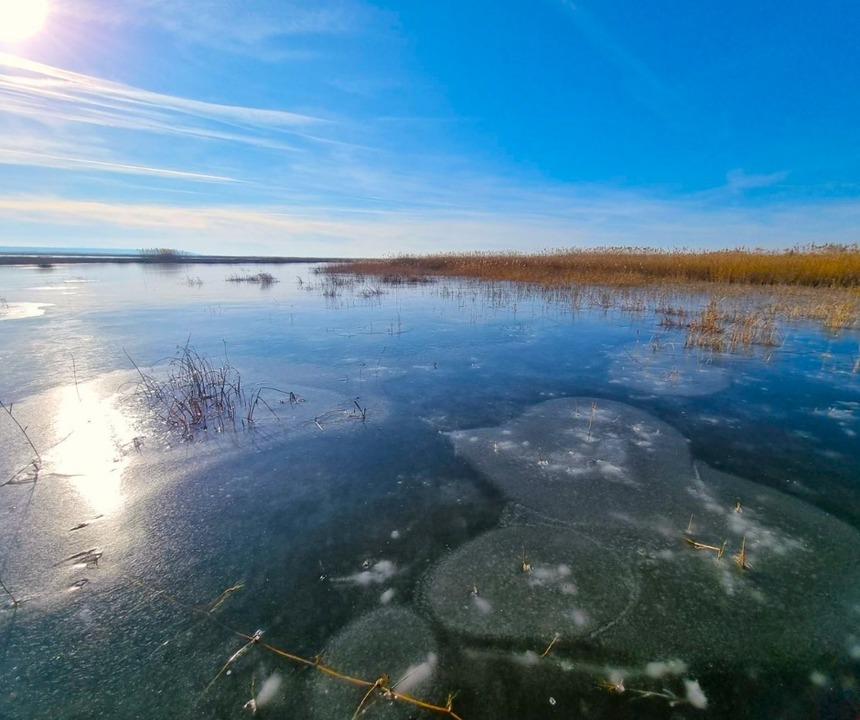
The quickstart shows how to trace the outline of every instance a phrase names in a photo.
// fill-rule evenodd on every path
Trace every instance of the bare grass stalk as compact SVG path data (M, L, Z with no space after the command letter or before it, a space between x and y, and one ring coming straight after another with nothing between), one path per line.
M27 427L22 426L13 413L13 403L7 405L0 400L0 406L8 415L13 422L18 428L35 455L36 456L24 466L17 471L8 479L4 482L0 483L0 487L5 485L35 483L38 479L42 466L42 458L27 432Z
M1 578L0 581L0 586L3 590L9 597L11 601L12 606L16 608L20 605L21 601L11 592Z
M326 677L344 682L366 690L353 717L374 697L445 715L455 720L464 720L453 709L454 694L449 694L444 705L430 702L398 691L395 685L391 685L389 675L384 673L372 681L343 673L323 663L320 656L310 659L286 651L262 640L263 630L258 630L252 635L234 629L213 617L212 610L187 604L165 592L158 590L153 594L215 623L221 627L244 641L243 646L234 652L202 693L208 692L218 679L231 669L232 665L253 647L257 646L279 657L298 665L315 669ZM220 594L218 599L229 596L242 585L236 585ZM136 580L130 579L135 585L151 590L147 585Z

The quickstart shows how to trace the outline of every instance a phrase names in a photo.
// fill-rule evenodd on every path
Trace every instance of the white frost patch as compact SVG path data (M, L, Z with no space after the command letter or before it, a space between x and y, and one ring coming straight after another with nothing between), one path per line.
M607 678L610 684L618 688L623 688L623 684L625 679L625 674L622 670L618 669L610 669L607 674Z
M533 566L528 578L528 584L533 587L542 587L556 584L559 581L570 576L572 571L569 565L565 564L560 564L556 566L537 565Z
M395 594L395 590L393 588L389 588L382 593L380 597L380 603L384 605L388 604L393 598Z
M276 695L282 684L282 678L277 674L273 674L264 681L255 700L258 707L262 707L271 702Z
M478 595L472 595L472 602L474 606L477 610L483 614L489 614L493 610L491 603Z
M436 653L430 652L427 656L426 660L419 664L410 666L396 685L398 691L405 694L409 694L418 688L431 677L436 666L438 659Z
M694 680L684 679L684 683L686 692L686 700L695 708L703 710L707 708L708 702L706 697L699 684L698 680Z
M367 570L351 575L337 578L333 578L335 582L346 582L365 587L375 584L381 584L386 582L394 576L396 572L396 567L394 563L388 560L380 560Z
M681 675L687 671L687 664L678 658L666 661L654 661L647 664L645 668L645 672L649 677L657 679Z
M539 663L540 658L535 652L528 650L523 653L514 653L513 659L515 663L526 666L533 666Z
M395 540L400 538L400 532L397 530L393 530L390 535L391 539L395 539Z
M583 627L588 624L588 618L585 612L579 609L574 609L567 613L569 617L573 620L577 627Z
M809 677L809 679L812 684L818 687L824 687L828 685L829 681L826 675L825 675L819 671L811 671Z

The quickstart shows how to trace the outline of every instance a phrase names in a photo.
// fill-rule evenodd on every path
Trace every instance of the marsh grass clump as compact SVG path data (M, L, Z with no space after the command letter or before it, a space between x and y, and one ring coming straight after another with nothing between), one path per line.
M195 431L213 429L220 432L229 427L235 429L245 402L239 373L226 359L218 366L186 343L168 362L166 375L162 378L144 372L133 362L140 378L136 391L168 426L179 429L184 440L192 439Z
M237 274L232 274L226 278L227 282L258 284L262 287L268 287L280 281L275 276L267 272L261 272L253 274L249 273Z
M664 327L686 327L685 348L702 348L718 352L735 352L741 349L756 346L769 348L779 346L782 342L778 328L777 311L774 307L756 308L737 304L729 309L723 309L718 299L713 298L691 319L684 324L679 315L674 318L665 316L660 324Z
M231 365L225 354L223 361L216 363L187 344L178 349L176 355L168 360L166 373L159 375L146 373L129 357L139 376L136 392L166 425L180 431L183 440L194 440L195 432L213 430L220 433L226 430L251 429L257 425L256 412L261 406L279 420L278 415L263 395L264 390L289 398L289 403L300 402L295 394L266 386L257 386L246 396L239 371Z

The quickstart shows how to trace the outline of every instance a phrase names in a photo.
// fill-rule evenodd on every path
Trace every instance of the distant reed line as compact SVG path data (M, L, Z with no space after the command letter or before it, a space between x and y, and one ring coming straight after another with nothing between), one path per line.
M554 286L578 283L622 286L694 282L774 286L778 285L826 288L860 288L860 245L799 246L789 250L768 251L742 248L716 251L664 250L629 247L552 250L531 254L512 252L472 252L359 260L329 265L326 271L408 278L418 276L458 276L532 283Z

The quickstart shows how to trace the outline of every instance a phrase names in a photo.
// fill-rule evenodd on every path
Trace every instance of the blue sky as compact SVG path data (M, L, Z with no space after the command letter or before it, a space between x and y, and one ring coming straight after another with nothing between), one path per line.
M0 245L139 248L165 245L195 252L344 256L371 256L456 250L520 250L609 245L664 247L787 247L804 243L860 242L860 4L849 2L643 2L639 0L413 1L307 0L52 0L47 24L27 41L0 45Z

